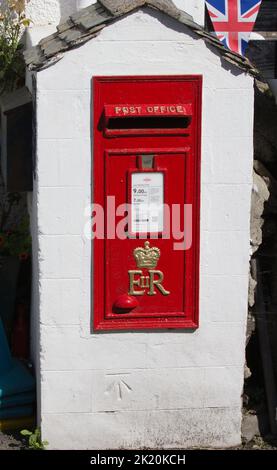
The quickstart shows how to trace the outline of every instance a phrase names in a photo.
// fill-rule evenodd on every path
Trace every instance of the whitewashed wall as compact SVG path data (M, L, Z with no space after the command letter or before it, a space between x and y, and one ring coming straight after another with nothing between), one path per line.
M173 0L173 2L177 7L193 16L194 20L195 21L199 24L204 25L205 17L205 0Z
M41 347L36 349L38 381L41 385L39 418L44 438L49 441L51 449L118 448L181 448L195 446L227 447L239 444L240 436L248 281L250 200L252 179L253 84L251 78L235 69L224 68L219 56L211 51L202 40L193 39L189 32L184 33L178 24L164 17L160 23L158 13L149 15L145 9L131 15L103 30L99 36L80 48L66 53L63 59L55 65L37 74L37 176L33 197L33 229L35 265L33 315L37 322L36 338ZM86 218L83 212L90 202L91 188L91 78L96 75L119 75L204 74L201 222L201 245L200 328L194 332L174 331L91 334L91 243L82 235ZM118 392L118 383L122 388L122 397Z
M61 19L65 18L71 14L72 12L76 11L76 0L30 0L27 6L26 11L28 17L32 19L33 22L32 27L38 26L40 25L55 24L55 25L59 23Z
M96 0L31 0L27 7L27 15L33 20L33 26L52 24L58 24L62 18L64 19L79 8L83 8L91 4L96 3ZM204 24L204 0L174 0L174 2L178 8L182 9L193 16L195 21L200 24Z

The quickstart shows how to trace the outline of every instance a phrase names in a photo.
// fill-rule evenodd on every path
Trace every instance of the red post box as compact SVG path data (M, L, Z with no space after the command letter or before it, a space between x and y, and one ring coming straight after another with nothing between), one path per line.
M93 203L104 210L104 228L101 232L94 223L93 258L93 268L94 330L127 330L170 328L198 328L200 172L201 104L202 76L170 76L140 77L98 77L93 80L94 107Z

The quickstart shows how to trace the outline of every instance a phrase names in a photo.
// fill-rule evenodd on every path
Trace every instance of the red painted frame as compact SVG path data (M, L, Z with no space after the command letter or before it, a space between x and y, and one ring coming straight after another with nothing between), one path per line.
M128 316L120 315L113 318L106 318L104 300L106 296L105 273L105 240L97 239L93 240L93 295L94 301L93 322L95 331L116 330L172 329L196 329L199 325L199 271L200 207L200 166L201 144L201 106L202 76L141 76L137 77L94 77L93 82L94 106L94 121L99 119L99 108L101 104L99 83L132 83L154 81L158 87L159 82L168 81L172 82L173 86L178 82L187 82L192 85L194 92L193 118L197 116L198 120L193 127L192 136L188 139L191 130L189 125L187 135L183 137L183 145L173 150L178 153L181 147L188 151L193 146L190 156L191 162L188 178L186 182L193 196L194 211L193 216L193 243L192 254L190 262L190 275L192 307L187 318L175 317L171 314L166 317L153 316L147 317ZM94 184L92 200L105 207L105 191L103 191L103 182L99 185L99 176L105 172L104 153L109 152L118 153L123 152L148 153L169 153L173 148L168 146L162 141L163 137L153 134L153 148L137 148L132 145L124 151L120 148L116 149L112 144L104 148L104 142L98 149L99 137L99 126L94 124L94 161L92 177ZM131 131L128 137L133 136L134 141L142 143ZM160 138L163 150L156 144ZM167 133L163 132L164 137L168 137ZM117 141L122 137L118 136ZM110 140L106 135L106 140Z

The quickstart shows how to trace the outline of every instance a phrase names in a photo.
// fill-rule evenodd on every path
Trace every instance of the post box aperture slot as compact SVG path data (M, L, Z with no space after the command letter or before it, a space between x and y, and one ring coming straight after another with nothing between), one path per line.
M192 117L192 108L191 104L187 104L179 105L175 104L173 105L138 105L134 106L114 105L106 105L104 114L105 132L106 136L113 135L136 135L159 134L188 134L188 129L191 123Z
M190 122L190 118L186 117L164 116L153 116L149 117L124 117L112 118L108 119L106 128L109 130L124 130L129 129L133 130L154 129L185 129L189 126Z

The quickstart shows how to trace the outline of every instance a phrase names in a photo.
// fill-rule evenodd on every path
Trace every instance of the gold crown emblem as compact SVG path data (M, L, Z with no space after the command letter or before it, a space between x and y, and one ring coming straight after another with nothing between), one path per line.
M136 263L138 268L154 268L156 267L160 257L160 249L156 247L151 247L150 249L150 242L146 241L144 245L145 247L146 248L141 247L137 247L133 252Z

